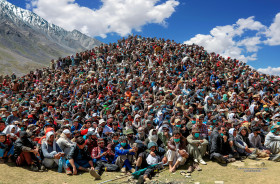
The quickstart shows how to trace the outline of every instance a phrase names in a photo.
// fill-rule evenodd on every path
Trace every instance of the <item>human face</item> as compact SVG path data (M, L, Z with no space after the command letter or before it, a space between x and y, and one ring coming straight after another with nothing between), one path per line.
M6 136L0 136L0 141L1 143L5 142Z
M226 133L226 131L224 127L222 127L220 131L220 133L224 133L222 134Z
M241 133L244 137L245 136L247 132L244 128L243 130L242 128Z
M98 146L102 148L103 148L105 144L103 143L105 142L98 142Z
M155 148L157 147L153 146L149 149L153 152L157 149Z
M181 136L181 134L175 134L174 137L174 139L179 139Z
M84 149L85 145L85 143L81 145L78 145L77 143L78 148L80 149Z
M54 140L54 135L51 135L48 141L52 143Z

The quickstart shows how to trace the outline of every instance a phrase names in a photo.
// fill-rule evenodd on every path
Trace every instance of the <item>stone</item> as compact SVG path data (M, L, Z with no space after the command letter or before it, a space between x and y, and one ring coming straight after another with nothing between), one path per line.
M248 166L263 167L265 166L265 163L263 162L259 162L255 161L257 162L250 162L249 161Z
M232 166L238 168L246 166L245 165L245 163L240 161L236 161L236 162L231 163Z

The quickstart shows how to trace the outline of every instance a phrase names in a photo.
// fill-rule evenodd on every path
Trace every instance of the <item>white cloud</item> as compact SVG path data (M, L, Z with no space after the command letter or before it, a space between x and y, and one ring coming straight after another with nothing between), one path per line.
M253 16L246 19L239 19L235 24L223 26L218 26L212 29L209 35L198 34L194 37L189 40L184 42L186 44L192 44L194 43L203 46L207 51L221 54L222 56L236 58L245 62L255 60L257 59L257 51L261 48L257 45L261 44L261 37L257 36L260 31L264 31L267 27L257 21L255 21ZM257 32L253 37L249 37L241 38L247 31L253 31ZM237 38L240 41L236 41Z
M275 68L268 66L270 67L264 68L260 68L256 70L259 71L259 72L267 74L280 76L280 67L275 67Z
M276 45L280 45L280 13L278 13L275 18L274 21L269 28L265 33L265 35L269 38L264 42L267 44L272 46Z
M49 21L66 29L71 31L76 29L91 36L99 36L106 37L106 34L114 32L122 36L124 36L132 32L132 30L141 31L142 26L147 24L154 23L163 25L166 25L166 19L170 17L175 11L175 9L179 4L179 0L168 0L162 3L158 0L100 0L103 4L100 9L96 10L81 6L74 1L76 0L32 0L27 5L27 7L32 9L35 13Z

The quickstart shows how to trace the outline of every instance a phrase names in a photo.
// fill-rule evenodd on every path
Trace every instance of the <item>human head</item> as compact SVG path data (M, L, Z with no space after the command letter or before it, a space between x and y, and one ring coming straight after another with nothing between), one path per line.
M76 140L77 145L79 149L84 149L85 145L85 139L84 141L83 137L79 136Z
M3 143L5 142L6 138L6 134L4 133L0 133L0 142Z

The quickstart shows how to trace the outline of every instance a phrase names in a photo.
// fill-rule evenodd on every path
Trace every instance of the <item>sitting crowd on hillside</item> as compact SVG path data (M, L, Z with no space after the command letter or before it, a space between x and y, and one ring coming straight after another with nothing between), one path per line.
M280 77L259 73L244 63L235 59L225 58L215 53L209 53L201 46L180 44L170 40L130 36L112 44L103 44L90 50L56 60L52 60L49 67L33 71L21 77L13 75L0 78L0 163L13 162L18 166L28 165L32 171L42 171L57 168L60 172L64 169L67 175L75 174L79 171L88 172L97 179L101 179L102 172L114 172L133 173L148 167L142 174L143 181L148 181L155 173L166 165L170 172L176 172L178 167L185 165L189 173L202 170L200 165L206 165L209 159L224 164L245 159L267 158L273 161L280 161L280 84Z

